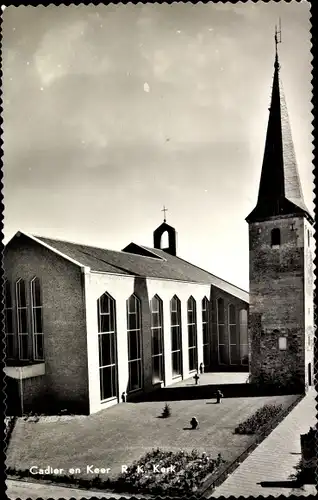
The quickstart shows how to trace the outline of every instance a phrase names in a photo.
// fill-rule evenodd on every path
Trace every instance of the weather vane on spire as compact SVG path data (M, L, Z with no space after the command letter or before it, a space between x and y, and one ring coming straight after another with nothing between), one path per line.
M275 61L275 67L276 65L278 70L279 69L278 56L277 47L278 43L281 43L281 20L279 17L279 23L278 28L276 24L275 27L275 50L276 54Z
M167 211L169 210L164 207L166 206L164 206L162 211L164 212L164 222L166 222L166 211Z

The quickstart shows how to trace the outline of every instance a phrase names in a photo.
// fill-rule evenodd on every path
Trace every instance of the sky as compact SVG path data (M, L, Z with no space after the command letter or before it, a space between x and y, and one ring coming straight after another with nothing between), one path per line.
M177 255L248 291L248 226L245 219L256 204L264 149L274 65L274 30L280 16L282 29L282 42L279 46L280 72L286 98L301 181L307 206L313 211L311 84L310 4L306 2L281 2L263 3L153 4L92 6L7 7L3 13L3 57L4 225L5 243L19 230L33 234L119 250L132 242L153 247L153 232L163 221L163 206L167 207L167 223L176 228L178 235Z

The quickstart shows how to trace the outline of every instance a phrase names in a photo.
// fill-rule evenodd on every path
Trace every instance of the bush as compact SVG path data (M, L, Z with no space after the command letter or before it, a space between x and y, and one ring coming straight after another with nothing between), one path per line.
M166 495L170 496L183 495L197 492L207 475L218 471L221 465L225 463L220 454L214 459L204 453L199 453L196 449L191 452L186 452L181 450L177 452L165 451L158 448L147 453L139 460L127 468L127 471L121 474L116 481L115 490L125 492L142 492L154 495Z
M162 418L167 418L171 416L171 407L166 403L162 412Z
M270 421L274 419L279 415L283 408L282 405L267 404L263 406L263 407L256 411L256 413L243 422L238 425L235 429L235 434L254 434L260 432L268 425Z

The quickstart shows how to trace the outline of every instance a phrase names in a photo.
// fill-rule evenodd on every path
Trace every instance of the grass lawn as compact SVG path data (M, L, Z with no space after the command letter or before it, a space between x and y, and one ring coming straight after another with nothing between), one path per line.
M223 399L221 404L214 404L214 400L173 401L169 403L173 415L166 419L158 418L164 406L164 402L152 402L119 404L111 408L86 417L75 417L71 420L50 422L43 420L36 423L24 421L20 418L16 423L7 452L6 466L18 469L28 469L32 466L62 468L67 472L70 467L81 467L82 477L92 478L92 474L86 474L86 465L102 468L111 468L109 475L103 474L101 478L113 477L121 472L121 466L130 464L152 449L158 447L171 451L196 449L216 457L219 452L226 461L234 460L253 440L253 436L234 434L234 428L266 403L281 404L285 408L295 400L297 395ZM199 429L191 431L189 423L192 416L196 416L200 425Z

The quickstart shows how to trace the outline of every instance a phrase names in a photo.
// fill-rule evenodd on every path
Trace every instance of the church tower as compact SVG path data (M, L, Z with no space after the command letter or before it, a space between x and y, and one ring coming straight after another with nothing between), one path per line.
M177 233L175 229L171 226L166 223L166 213L167 209L164 207L163 211L164 213L164 221L154 232L154 248L163 250L171 255L176 256L177 244ZM168 246L164 248L162 246L162 240L165 233L167 233L168 239Z
M251 382L262 385L267 384L282 388L296 388L302 390L313 383L314 344L314 310L313 287L314 283L313 260L314 247L313 240L313 219L305 205L298 172L286 105L280 80L280 68L277 51L278 36L281 33L276 31L275 38L276 51L271 102L258 197L256 206L246 219L249 225L250 295L249 322L250 348L249 346Z

